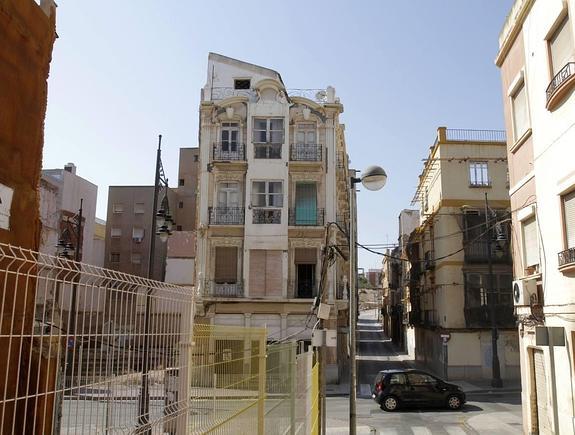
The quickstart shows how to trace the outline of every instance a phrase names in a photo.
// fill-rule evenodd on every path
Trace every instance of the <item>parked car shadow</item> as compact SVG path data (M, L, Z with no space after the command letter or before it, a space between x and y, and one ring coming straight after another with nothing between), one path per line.
M484 410L478 406L469 404L465 404L458 410L453 410L445 408L439 407L403 407L396 411L398 413L446 413L460 413L479 412Z

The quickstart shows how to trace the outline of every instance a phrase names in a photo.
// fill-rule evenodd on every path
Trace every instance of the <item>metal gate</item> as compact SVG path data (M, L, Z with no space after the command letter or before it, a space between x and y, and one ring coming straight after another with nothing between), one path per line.
M534 349L533 353L533 357L535 372L535 384L537 408L537 418L539 434L551 434L550 416L548 412L548 405L545 367L544 354L542 350Z

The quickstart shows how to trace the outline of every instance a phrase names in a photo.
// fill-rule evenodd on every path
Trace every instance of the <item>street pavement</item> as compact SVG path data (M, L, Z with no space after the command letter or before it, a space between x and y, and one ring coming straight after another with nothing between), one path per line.
M438 434L458 435L467 434L495 435L502 434L522 434L522 422L519 384L513 384L505 390L494 392L481 383L457 382L467 393L468 402L461 411L434 408L422 409L406 409L391 413L380 410L379 406L371 399L371 385L376 374L381 370L393 368L406 368L412 365L408 356L396 352L391 342L384 334L381 325L377 322L377 311L362 312L358 321L358 371L357 434L415 435ZM348 386L344 384L339 386L328 386L327 411L327 434L347 434L349 425L349 411Z

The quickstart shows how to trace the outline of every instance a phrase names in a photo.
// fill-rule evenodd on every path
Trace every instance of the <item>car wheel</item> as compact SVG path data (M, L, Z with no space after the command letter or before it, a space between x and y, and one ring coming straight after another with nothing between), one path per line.
M384 397L382 402L380 408L385 411L390 412L397 410L399 407L399 403L397 398L393 396L387 396L385 397Z
M462 407L462 403L461 398L456 395L449 395L447 399L447 405L449 409L456 410L460 409Z

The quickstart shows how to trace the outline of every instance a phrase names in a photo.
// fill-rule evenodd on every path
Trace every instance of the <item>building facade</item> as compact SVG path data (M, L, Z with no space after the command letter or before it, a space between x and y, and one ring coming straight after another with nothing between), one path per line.
M574 433L574 395L575 381L573 376L575 341L575 318L572 314L575 308L575 163L573 145L575 138L575 101L572 96L575 83L575 65L574 26L575 0L516 0L500 35L496 65L500 66L506 128L509 140L507 151L509 163L510 193L513 226L514 292L520 342L523 419L524 433ZM555 346L536 338L537 330L549 334L550 327Z
M151 237L156 237L156 229L152 229L153 200L154 186L109 186L106 226L105 261L105 267L111 269L144 277L148 276ZM157 236L152 279L163 281L165 272L165 265L167 246ZM176 202L176 196L172 189L168 189L168 196L171 212ZM163 194L163 189L159 199L160 204Z
M96 224L97 186L78 175L76 166L72 163L68 163L61 169L43 169L40 185L40 210L42 226L40 246L39 251L50 255L56 255L57 245L61 239L65 243L71 243L75 249L80 245L80 258L83 263L94 264L95 246L94 247ZM77 222L79 210L82 205L82 225L80 239L78 242L77 227Z
M332 307L327 327L338 330L338 347L329 351L328 379L338 378L336 360L345 361L345 326L347 322L347 300L343 300L343 287L348 275L345 259L339 258L327 265L321 252L326 243L346 244L346 240L331 223L338 223L345 232L348 219L348 176L344 129L338 120L343 108L333 89L291 92L286 89L279 72L212 53L208 57L208 76L200 107L200 169L198 211L197 280L202 296L201 315L208 321L219 324L255 326L267 325L269 341L286 338L309 340L315 319L309 312L324 274L324 299Z
M499 331L497 344L500 372L503 379L519 378L519 353L512 298L512 266L509 245L509 202L507 181L506 144L504 132L481 130L456 130L439 127L435 141L425 162L414 201L420 205L420 224L410 235L407 252L411 263L408 272L408 284L409 311L406 320L413 329L414 349L409 349L419 363L448 378L487 379L492 378L492 340L491 321L493 313ZM489 259L493 265L490 272Z

